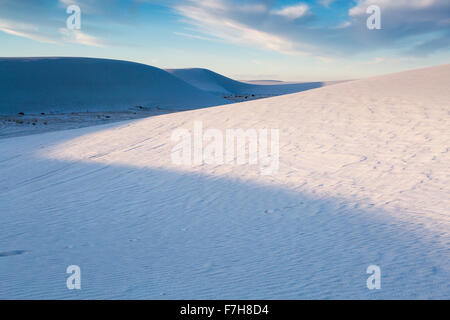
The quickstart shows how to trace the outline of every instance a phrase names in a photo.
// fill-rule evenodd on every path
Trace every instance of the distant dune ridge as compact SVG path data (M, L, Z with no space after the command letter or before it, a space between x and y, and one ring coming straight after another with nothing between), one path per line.
M323 86L323 82L293 83L288 83L269 81L265 80L267 84L261 84L265 81L261 81L257 84L247 83L234 80L209 70L200 68L189 68L187 69L165 69L170 73L176 76L190 84L202 90L213 93L225 94L246 95L254 94L263 95L277 95L288 94L316 88Z
M0 58L0 115L16 114L20 112L29 113L54 112L59 113L93 111L122 111L135 106L141 106L174 110L186 110L230 103L224 96L229 94L260 95L269 96L297 92L322 86L319 82L311 83L272 85L254 85L236 81L205 69L170 69L166 71L158 68L138 63L116 60L89 58L45 57L41 58Z

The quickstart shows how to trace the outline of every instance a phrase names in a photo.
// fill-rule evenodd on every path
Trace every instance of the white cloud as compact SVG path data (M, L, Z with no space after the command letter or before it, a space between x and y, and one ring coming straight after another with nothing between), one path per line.
M0 19L0 31L15 36L30 39L38 42L56 44L61 43L61 41L66 42L76 43L84 45L100 47L104 47L104 43L99 38L89 35L78 30L69 30L65 28L59 28L59 35L57 34L46 33L39 30L37 26L10 20Z
M419 10L428 9L436 5L442 4L449 0L397 0L393 1L389 0L359 0L356 6L349 10L349 16L355 16L362 15L366 14L366 9L371 5L377 5L381 8L387 10L395 9L398 10L402 9L405 10Z
M35 26L30 24L26 24L14 21L8 20L0 19L0 31L12 35L29 39L40 42L47 43L56 43L57 41L51 37L44 35L39 32L39 28Z
M98 38L87 34L79 30L71 30L64 28L60 28L59 31L62 36L64 41L67 42L85 45L90 46L100 47L104 47L105 46L103 42Z
M38 28L37 24L25 23L16 20L4 19L0 18L0 31L14 36L25 38L43 43L60 44L64 42L68 42L91 46L103 47L104 43L98 38L87 34L78 30L69 30L65 28L51 28L53 27L45 24L42 28ZM60 0L68 2L69 0Z
M279 10L273 10L272 13L274 14L283 16L291 20L294 20L299 18L303 16L307 13L309 9L307 5L305 4L297 4L299 5L288 6L283 8Z
M420 44L420 52L433 52L446 48L445 42L450 39L449 20L450 0L355 0L353 7L349 9L347 18L333 25L329 23L314 23L322 19L306 3L298 0L297 4L275 9L269 5L275 1L263 1L259 2L231 0L175 0L174 6L184 21L196 27L196 33L207 34L228 42L276 51L287 54L305 54L324 57L333 57L367 51L381 50L404 51L414 50L414 43L410 40L414 37L424 40L427 44ZM366 10L371 4L378 4L381 9L382 32L369 32L366 26L367 15ZM328 6L337 0L316 0L320 5Z
M352 23L351 21L346 21L340 24L333 28L338 29L344 29L349 27L353 24Z
M359 0L355 6L348 11L349 15L352 19L352 23L364 30L367 17L366 9L371 5L377 5L380 7L382 26L383 32L379 32L372 44L387 47L397 43L409 54L414 55L420 55L424 56L437 51L445 49L450 47L450 30L448 27L448 12L450 12L450 0L398 0L394 1L382 0ZM417 40L421 40L422 44L417 44Z
M230 6L226 6L224 1L207 1L191 0L191 5L179 5L174 8L185 18L185 21L196 26L203 33L207 33L228 42L242 45L253 46L293 55L302 54L302 52L296 49L294 42L278 35L263 31L248 25L233 18L231 13L234 9Z

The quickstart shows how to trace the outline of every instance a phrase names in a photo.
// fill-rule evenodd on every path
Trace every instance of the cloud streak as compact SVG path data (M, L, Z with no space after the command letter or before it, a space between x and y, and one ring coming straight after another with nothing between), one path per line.
M282 7L271 7L272 1L253 2L244 2L229 0L190 0L175 2L173 7L186 23L193 25L202 33L212 35L227 42L276 51L285 54L306 54L331 57L348 55L353 53L395 49L408 54L429 54L446 48L450 25L448 15L450 4L449 0L357 0L355 4L341 13L342 19L332 25L321 19L319 7L329 12L329 6L333 3L333 9L343 1L318 0L318 6L313 7L301 2ZM382 30L373 31L366 28L367 17L366 8L373 4L380 5L382 17ZM418 36L428 39L429 47L422 43L416 44L410 38Z
M26 24L4 19L0 19L0 31L10 35L21 37L25 38L44 43L58 43L55 39L40 32L38 27L30 24Z
M450 11L450 1L446 0L398 0L394 1L380 0L359 0L356 6L349 10L349 15L352 19L355 25L361 25L365 23L367 15L366 8L374 3L379 6L381 11L382 31L378 33L378 36L371 39L374 45L381 47L398 46L404 47L405 52L412 55L427 55L439 50L448 47L444 43L450 43L450 22L448 14Z
M59 31L63 38L62 38L64 42L79 44L88 46L101 47L105 47L105 44L98 38L87 34L79 30L69 30L65 28L60 28Z
M234 16L242 13L242 10L237 9L230 6L224 1L201 0L192 0L187 4L181 4L174 7L177 12L184 17L184 21L197 27L200 32L209 34L220 39L236 44L248 46L256 46L265 49L279 52L290 55L305 54L296 47L295 43L286 38L281 35L275 34L259 29L244 22ZM252 14L252 7L255 11L258 15L262 13L267 14L266 10L259 6L254 7L246 6L245 9L247 15Z
M89 46L102 47L106 46L104 42L98 38L87 34L79 30L69 30L65 28L59 28L59 34L52 34L40 31L38 27L30 24L25 24L18 22L0 19L0 31L10 35L26 38L37 42L53 44L72 43Z
M170 33L194 39L229 43L259 50L272 51L291 56L306 55L317 57L321 59L338 59L360 54L371 54L372 58L378 55L377 51L389 51L393 54L423 57L449 49L450 37L450 0L300 0L296 1L268 0L133 0L124 1L78 0L37 1L24 0L0 0L0 32L45 43L72 43L89 46L103 47L110 43L105 40L115 32L113 41L126 43L128 39L124 36L127 32L123 26L134 26L140 23L143 31L154 22L150 19L136 20L138 8L149 4L168 8L177 14L178 18L183 24L178 31L170 28ZM70 4L78 4L82 9L82 14L89 18L89 28L82 27L80 32L71 33L67 30L61 30L65 25L66 14L64 8ZM373 4L380 6L381 10L382 30L370 30L366 29L367 7ZM193 33L182 33L187 26L193 27ZM146 35L141 33L140 37L144 40ZM135 38L139 37L139 31L136 31ZM152 14L143 10L144 14ZM19 21L27 21L26 25ZM115 35L122 32L121 37Z
M48 6L49 2L45 5L40 6L34 1L24 0L19 2L7 0L3 0L0 4L0 31L9 35L28 39L42 43L53 44L58 44L71 43L89 46L103 47L107 44L99 38L88 34L84 31L76 30L69 30L62 27L65 26L65 20L68 16L64 9L67 5L74 4L80 4L80 1L70 0L60 0L55 2L54 6ZM92 10L95 1L91 1L89 5L83 5L83 14ZM48 19L49 13L54 9L59 19ZM28 21L25 23L21 21Z

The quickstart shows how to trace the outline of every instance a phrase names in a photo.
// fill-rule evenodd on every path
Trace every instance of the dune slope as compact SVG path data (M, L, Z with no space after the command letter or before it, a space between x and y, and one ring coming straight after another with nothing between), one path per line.
M290 95L101 126L0 140L0 298L33 298L278 299L342 298L347 299L450 298L450 159L449 104L450 64L345 83ZM183 128L192 132L196 121L202 122L204 129L279 129L279 171L271 175L261 176L259 165L215 164L177 165L171 161L171 153L177 142L170 139L175 129ZM79 265L82 271L82 290L67 290L65 269L70 265ZM381 267L381 290L369 290L366 286L370 264Z
M35 113L48 112L117 111L137 106L156 107L167 109L183 110L227 103L224 100L196 88L160 69L146 65L123 61L103 59L81 58L0 58L0 114Z
M197 68L188 68L186 69L166 69L166 71L178 77L188 83L202 90L213 93L225 95L229 94L240 95L249 95L253 94L258 95L265 95L270 96L294 93L321 87L326 84L322 82L292 83L268 84L254 84L237 81L221 75L207 69Z

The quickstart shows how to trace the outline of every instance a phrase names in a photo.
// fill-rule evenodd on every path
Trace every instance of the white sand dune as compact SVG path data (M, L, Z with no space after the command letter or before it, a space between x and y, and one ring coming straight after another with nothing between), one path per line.
M34 113L49 112L61 113L91 111L113 111L126 110L132 107L139 106L155 108L182 110L204 107L227 103L225 100L198 89L175 77L161 69L142 64L116 60L84 58L68 58L56 57L54 58L0 58L0 114Z
M319 87L329 83L286 83L278 82L274 85L254 85L233 80L205 69L170 69L166 71L147 65L118 60L82 58L43 57L45 58L0 58L0 138L28 135L59 130L66 128L79 128L88 126L133 119L165 113L195 109L263 98L307 90Z
M434 67L350 82L289 95L100 126L0 140L0 298L77 298L226 299L369 298L386 299L409 298L450 298L450 156L449 105L450 65ZM171 163L171 151L176 143L171 140L171 133L178 128L192 129L195 121L202 121L204 129L275 128L280 129L280 169L274 176L261 176L258 165L217 165L179 166ZM82 272L82 290L66 290L67 265L80 265ZM373 264L381 267L381 290L368 290L366 268Z
M166 71L155 67L126 61L90 58L44 57L42 58L0 58L0 115L15 115L21 112L28 114L110 111L109 112L125 111L137 106L143 106L148 108L170 110L188 110L230 103L223 96L224 94L247 95L253 94L262 97L298 92L322 86L322 83L309 83L274 85L255 85L239 82L205 69L170 69Z
M249 95L253 94L258 95L265 95L270 96L287 94L299 92L324 86L327 83L321 82L287 83L280 82L276 84L272 81L261 84L264 82L258 81L255 83L237 81L221 75L207 69L197 68L188 68L184 69L166 69L166 71L176 76L195 87L208 92L221 94L224 95L230 94L239 95Z

